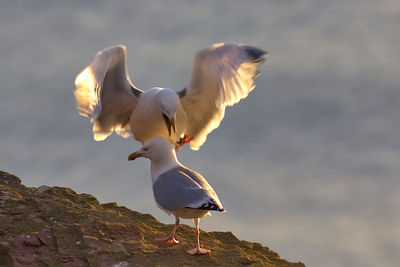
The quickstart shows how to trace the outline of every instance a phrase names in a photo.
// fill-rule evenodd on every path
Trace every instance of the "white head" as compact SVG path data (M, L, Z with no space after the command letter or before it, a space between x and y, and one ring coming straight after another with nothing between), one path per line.
M155 137L144 143L141 149L129 155L128 160L134 160L139 157L143 157L148 158L153 162L159 162L167 160L175 159L176 161L176 156L175 151L172 145L169 141L164 138L160 137Z
M175 125L175 117L178 107L180 103L177 93L173 90L168 88L163 88L165 89L161 89L158 93L158 98L163 119L166 125L169 135L171 135L171 127L175 133L176 130Z
M173 90L169 88L164 88L158 92L160 106L163 113L164 114L170 119L174 118L175 115L178 108L179 103L179 98L176 92Z

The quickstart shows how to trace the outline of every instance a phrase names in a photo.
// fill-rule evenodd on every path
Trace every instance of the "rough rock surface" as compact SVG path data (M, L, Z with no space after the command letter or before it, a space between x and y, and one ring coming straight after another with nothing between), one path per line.
M78 194L68 188L42 186L38 188L30 188L21 184L21 180L16 176L0 171L0 266L111 266L116 267L139 266L305 266L301 263L291 263L281 259L278 254L259 244L238 240L231 232L201 232L201 239L203 246L212 250L210 254L199 256L192 256L184 252L194 246L195 229L186 225L181 225L177 233L177 238L181 242L173 246L155 241L155 237L165 236L169 234L172 226L163 224L150 215L139 213L113 203L100 204L96 198L88 194Z

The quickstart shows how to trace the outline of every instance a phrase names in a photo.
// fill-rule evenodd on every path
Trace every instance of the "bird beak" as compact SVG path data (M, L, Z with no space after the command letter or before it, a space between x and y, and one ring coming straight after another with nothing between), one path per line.
M137 151L133 153L131 153L128 157L128 161L131 161L136 159L140 157L143 157L143 155Z
M175 132L176 132L176 128L175 117L173 117L170 122L171 122L172 127L174 131Z
M163 113L163 118L165 123L168 130L169 136L171 136L171 127L175 133L176 132L175 117L174 117L171 119L170 119L164 114Z

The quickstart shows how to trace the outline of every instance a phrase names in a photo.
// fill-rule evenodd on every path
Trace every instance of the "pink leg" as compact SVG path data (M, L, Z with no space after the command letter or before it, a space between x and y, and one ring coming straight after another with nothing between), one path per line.
M199 218L195 218L193 219L196 227L197 243L197 247L187 251L187 252L192 255L202 255L207 253L211 251L207 249L205 249L200 247L199 234L200 233L199 226Z
M180 243L174 237L176 231L180 222L179 218L176 215L175 217L176 219L175 224L169 236L165 238L156 238L156 241L160 241L165 242L172 244L175 244Z
M187 143L188 143L193 140L193 138L186 135L184 135L184 136L180 138L178 142L176 143L175 147L175 151L178 152L180 151L181 147Z

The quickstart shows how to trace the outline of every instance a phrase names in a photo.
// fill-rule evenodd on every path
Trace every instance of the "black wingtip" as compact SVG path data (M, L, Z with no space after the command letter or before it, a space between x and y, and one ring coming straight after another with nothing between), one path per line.
M253 62L259 62L261 63L265 61L268 54L268 52L264 50L251 46L243 46L245 51L250 58Z
M178 97L181 98L185 97L187 93L187 89L185 86L185 88L178 92L177 93Z
M219 208L217 211L224 213L227 211L225 208Z
M204 210L215 211L224 212L227 210L221 206L223 205L218 204L214 199L210 198L207 202L204 203L200 206L195 208L193 207L186 207L184 208L197 209Z

